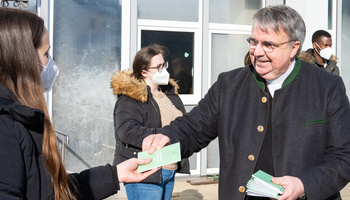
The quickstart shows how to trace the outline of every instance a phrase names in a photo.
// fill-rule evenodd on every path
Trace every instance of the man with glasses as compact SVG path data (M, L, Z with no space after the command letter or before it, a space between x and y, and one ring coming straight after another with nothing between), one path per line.
M270 199L263 197L248 196L246 186L253 173L262 170L273 176L272 181L284 187L284 193L279 196L279 200L304 199L312 200L331 199L341 199L339 191L350 181L350 114L349 103L343 82L339 76L335 76L309 63L297 59L305 37L305 24L300 15L293 9L285 5L263 7L253 16L251 36L247 39L250 48L249 52L252 64L245 67L222 73L202 100L191 111L162 129L159 134L147 137L143 142L143 150L148 150L150 154L155 150L169 143L180 142L182 157L188 157L204 148L218 136L220 155L220 167L219 200L229 199L240 200Z
M332 39L330 34L326 31L322 30L317 30L312 36L312 42L313 48L310 48L306 51L302 51L299 56L299 59L312 63L329 72L334 74L339 75L339 69L337 65L337 61L338 61L337 57L333 55L332 46Z

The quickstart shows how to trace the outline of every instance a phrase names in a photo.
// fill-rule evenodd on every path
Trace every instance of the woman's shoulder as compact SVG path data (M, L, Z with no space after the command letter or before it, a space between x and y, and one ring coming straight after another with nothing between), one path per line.
M10 141L18 143L18 145L20 145L22 149L24 148L28 148L34 145L34 143L29 130L26 126L26 125L21 122L15 118L10 113L4 112L0 112L0 135L1 139L0 140ZM22 121L25 122L27 121Z
M9 134L11 131L12 133L16 126L18 126L15 120L13 120L11 116L7 114L0 114L0 131L1 135L7 135L11 136L14 134Z
M7 162L13 162L13 164L18 165L17 168L22 165L21 164L24 158L32 155L28 155L29 151L34 148L33 143L28 133L22 125L14 120L8 115L0 114L0 151L5 153L0 159ZM7 157L8 154L11 154L11 157Z
M15 120L9 115L5 114L0 114L0 137L12 138L13 139L18 140L29 139L28 135L28 130L22 124Z
M114 95L118 95L118 97L122 95L124 95L136 100L143 102L147 101L148 93L147 85L142 81L138 80L135 78L131 76L132 71L128 70L126 71L120 71L114 74L112 78L111 85L112 90Z

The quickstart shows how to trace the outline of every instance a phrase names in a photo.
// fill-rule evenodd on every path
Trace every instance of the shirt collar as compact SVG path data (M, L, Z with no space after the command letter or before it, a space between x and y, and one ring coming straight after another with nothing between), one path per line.
M285 73L280 76L277 78L273 80L266 80L266 83L272 97L274 96L275 89L276 90L277 90L281 88L283 83L289 75L290 75L294 68L295 64L295 60L294 58L290 66Z

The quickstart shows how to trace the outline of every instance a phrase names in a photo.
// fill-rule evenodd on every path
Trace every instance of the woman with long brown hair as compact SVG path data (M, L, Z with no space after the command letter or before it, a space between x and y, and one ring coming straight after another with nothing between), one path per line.
M56 135L50 119L43 94L44 90L50 90L59 71L48 53L50 47L48 33L41 18L30 12L16 9L0 8L0 164L0 199L101 199L116 193L119 188L119 182L138 182L153 173L157 169L141 174L136 173L138 164L144 164L150 162L150 160L131 159L116 166L108 165L92 168L79 173L67 175L57 146Z

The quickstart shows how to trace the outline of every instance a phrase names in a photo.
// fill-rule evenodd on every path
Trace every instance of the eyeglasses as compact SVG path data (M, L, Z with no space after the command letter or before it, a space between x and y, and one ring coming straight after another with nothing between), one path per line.
M159 66L153 67L149 67L149 69L156 69L160 72L164 71L163 70L163 69L167 69L168 67L168 62L163 63L165 64L160 64Z
M260 42L261 46L261 48L267 53L269 53L273 52L274 49L279 47L284 44L289 43L294 41L281 42L283 43L275 44L274 43L267 41L262 41L264 42ZM259 43L256 39L250 37L248 38L247 39L247 40L249 44L250 49L256 49L256 48Z

